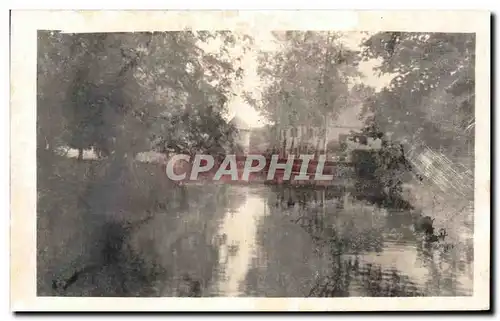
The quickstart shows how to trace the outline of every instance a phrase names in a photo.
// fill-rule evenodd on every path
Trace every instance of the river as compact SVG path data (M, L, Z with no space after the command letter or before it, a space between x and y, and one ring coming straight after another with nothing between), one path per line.
M167 236L172 231L165 231L166 243L153 240L156 255L161 256L159 264L166 268L169 281L159 285L158 295L299 297L318 296L451 296L472 294L472 262L458 245L444 242L427 247L412 232L412 217L410 212L380 208L350 196L348 192L341 190L336 191L287 189L267 186L208 186L202 187L187 187L188 206L178 214L177 223L165 223L177 232L182 231L176 239ZM161 218L143 228L143 233L158 235L161 228Z
M203 186L186 186L179 209L155 213L153 218L130 235L128 247L135 259L122 262L118 269L104 268L94 275L74 283L67 291L67 295L177 296L326 297L355 296L449 296L472 295L472 259L464 245L441 242L425 245L412 230L413 215L408 211L381 208L354 197L344 189L333 190L291 189L262 185L255 186L219 185L208 184ZM121 292L117 293L113 284L120 284ZM92 291L83 289L90 286Z

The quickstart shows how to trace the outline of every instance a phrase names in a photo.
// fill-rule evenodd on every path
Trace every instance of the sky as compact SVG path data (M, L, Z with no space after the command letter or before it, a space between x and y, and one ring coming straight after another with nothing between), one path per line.
M278 42L269 31L261 31L250 35L254 38L254 45L248 52L244 53L241 47L234 48L233 52L238 55L242 55L241 65L244 70L244 75L240 86L235 88L235 92L236 96L231 100L228 107L230 119L236 114L247 122L250 127L262 127L266 122L265 118L261 117L257 111L243 100L242 93L245 91L249 92L258 97L264 86L264 85L257 73L257 69L258 65L257 58L260 51L276 51L279 47ZM360 63L359 69L364 76L358 80L365 84L373 87L377 90L379 90L389 83L392 78L391 76L380 77L372 69L377 66L378 62L373 60ZM356 126L361 125L361 121L358 119L359 107L354 106L345 110L338 119L339 124ZM367 36L360 32L348 32L341 38L348 48L359 49L361 41Z

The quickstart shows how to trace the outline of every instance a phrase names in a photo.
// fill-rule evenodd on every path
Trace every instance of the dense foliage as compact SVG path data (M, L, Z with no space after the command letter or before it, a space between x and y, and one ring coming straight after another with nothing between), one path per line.
M38 91L39 95L39 149L54 149L64 144L80 150L94 148L102 157L115 153L135 153L153 148L163 151L167 149L178 151L201 151L217 144L220 149L230 147L232 143L232 129L223 118L231 92L231 85L241 77L242 69L236 66L235 57L230 57L227 49L237 39L231 32L165 32L122 34L118 33L96 34L67 34L56 32L40 32L39 37ZM201 44L214 40L225 43L218 51L209 51L202 49Z
M383 63L376 69L383 74L393 74L394 77L388 86L383 89L365 104L365 114L370 116L369 121L375 123L382 131L392 133L395 138L414 147L428 146L442 151L451 156L468 156L473 149L474 129L475 43L474 34L386 32L382 32L374 35L364 42L363 58L368 59L379 59Z

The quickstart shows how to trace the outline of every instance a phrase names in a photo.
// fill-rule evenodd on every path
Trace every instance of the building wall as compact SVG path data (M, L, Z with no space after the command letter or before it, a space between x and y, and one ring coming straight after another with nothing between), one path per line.
M325 140L325 135L323 131L319 128L307 126L297 126L299 127L292 128L282 129L280 135L280 140L281 142L279 146L281 148L283 147L286 139L286 149L289 150L292 146L292 141L294 149L300 145L307 145L315 148L319 141L319 148L320 150L324 148Z
M296 148L301 144L304 145L308 145L314 148L318 147L320 152L324 151L325 147L333 143L339 145L343 142L347 143L350 149L379 149L382 141L368 138L367 145L361 144L347 140L350 135L351 130L356 130L356 128L351 129L349 128L337 128L333 125L326 129L326 133L320 128L316 127L300 126L293 128L282 129L280 133L280 143L279 147L282 149L286 138L286 148L289 153L293 143L293 149L292 153L294 153Z

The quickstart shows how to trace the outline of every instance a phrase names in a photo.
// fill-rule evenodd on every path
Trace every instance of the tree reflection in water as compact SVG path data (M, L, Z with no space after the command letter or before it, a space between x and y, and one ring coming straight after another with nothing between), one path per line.
M61 295L126 296L236 296L299 297L471 295L472 285L462 280L472 259L470 252L443 242L429 242L410 230L415 217L409 212L380 208L355 199L343 190L287 189L267 186L251 187L245 186L210 185L185 187L169 194L170 202L153 213L152 217L136 228L118 230L121 241L118 252L122 254L115 263L98 270L87 271ZM113 235L107 229L101 235Z
M329 191L305 190L288 190L281 188L275 188L276 197L272 196L269 200L276 212L283 210L287 211L291 217L291 221L302 227L310 236L314 243L314 252L326 254L329 260L330 270L317 279L306 296L317 297L369 296L377 297L400 296L445 296L472 295L470 284L462 284L456 276L461 274L472 261L459 256L453 244L435 240L431 241L423 235L412 232L412 226L416 215L410 211L396 211L377 207L358 201L353 201L346 193L333 193ZM405 260L409 253L414 253L413 264L408 267L405 273L394 266L397 260ZM390 252L394 253L395 260L390 258Z

